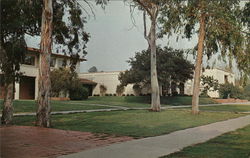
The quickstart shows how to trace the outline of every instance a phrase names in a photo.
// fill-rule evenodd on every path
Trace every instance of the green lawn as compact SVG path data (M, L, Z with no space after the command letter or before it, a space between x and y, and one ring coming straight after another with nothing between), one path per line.
M212 112L204 112L198 115L192 115L189 110L165 110L161 112L150 112L146 110L130 110L128 111L99 112L85 113L72 114L62 115L52 115L52 122L53 128L68 130L82 131L98 133L103 133L136 137L144 137L155 136L169 133L175 131L188 128L202 125L237 117L244 115L225 112L216 113ZM35 116L20 116L14 118L14 124L21 125L33 125L35 120Z
M235 105L237 104L233 104L231 105L226 105L212 106L208 106L204 107L200 106L200 110L205 111L221 111L236 112L250 112L250 104L243 104ZM186 107L185 109L187 109Z
M124 96L120 97L110 96L106 96L104 97L90 97L89 99L81 101L52 101L51 103L52 111L60 111L79 110L100 109L110 108L111 107L98 106L93 104L99 104L117 106L121 106L133 108L141 107L146 108L150 108L150 97L148 96ZM35 101L31 100L18 100L14 101L14 111L15 113L26 112L35 112L36 110L36 105ZM163 106L172 105L189 105L191 104L191 100L192 98L188 96L182 96L184 97L177 96L179 97L162 97L161 100ZM207 98L200 98L200 100L201 104L205 104L214 103L213 99ZM2 110L2 100L0 100L1 108Z
M89 99L82 101L81 102L85 104L105 104L118 106L135 107L150 107L150 96L123 96L119 97L113 96L107 96L103 97L90 97ZM163 106L170 105L191 105L192 101L192 97L190 96L177 96L175 97L161 97L161 103ZM212 104L216 103L215 101L210 98L208 98L200 97L200 104Z
M228 133L213 139L201 144L199 144L185 148L181 151L176 153L171 154L161 158L249 158L250 156L250 126L247 126L247 127Z
M61 111L78 110L83 110L96 109L100 109L111 108L109 107L105 107L90 105L75 104L68 101L51 101L51 105L52 111ZM15 100L13 104L14 108L14 113L27 112L36 112L36 107L37 105L35 101L33 100ZM0 102L1 106L1 110L2 108L2 101L3 103L2 99Z

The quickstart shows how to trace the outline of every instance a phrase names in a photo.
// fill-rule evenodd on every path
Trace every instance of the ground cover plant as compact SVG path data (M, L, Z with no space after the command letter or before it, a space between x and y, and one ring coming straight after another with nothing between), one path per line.
M250 126L247 126L247 127L231 132L210 140L204 143L199 144L185 148L179 152L171 154L167 156L161 157L164 158L190 158L188 157L197 158L246 158L250 157L250 149L249 151L250 143Z
M134 110L122 111L102 112L80 113L74 114L54 115L52 116L53 124L53 128L68 130L83 131L87 132L100 133L112 134L121 136L144 137L155 136L169 133L175 131L220 121L225 120L232 118L243 116L245 114L238 114L227 112L221 112L217 113L213 112L203 112L198 115L192 115L190 110L172 110L163 110L162 112L154 113L150 112L147 110ZM14 124L19 125L27 125L32 126L35 119L35 116L20 116L14 118Z

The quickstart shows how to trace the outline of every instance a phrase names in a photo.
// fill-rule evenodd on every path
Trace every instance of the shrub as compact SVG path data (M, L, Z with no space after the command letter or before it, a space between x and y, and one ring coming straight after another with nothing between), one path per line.
M72 100L80 100L87 99L88 97L88 89L83 87L84 86L80 86L78 87L72 88L69 92L69 98Z
M116 90L117 95L120 96L122 95L125 90L125 87L124 86L120 84L121 85L117 85Z
M133 90L136 96L140 95L142 90L141 86L137 84L133 85Z
M235 86L231 83L227 83L225 84L221 84L219 90L220 97L224 99L229 98L245 99L244 98L243 91L240 87L236 86Z
M102 84L98 87L100 88L100 92L101 96L104 96L107 90L107 87L103 84Z

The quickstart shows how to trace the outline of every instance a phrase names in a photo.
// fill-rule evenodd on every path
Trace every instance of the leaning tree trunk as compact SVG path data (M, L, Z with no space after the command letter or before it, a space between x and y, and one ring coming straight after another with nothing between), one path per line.
M40 44L41 50L39 70L39 85L38 100L37 119L36 124L39 126L45 127L49 127L51 126L50 115L51 110L50 105L50 92L51 88L50 75L50 58L51 54L52 38L52 27L53 15L52 0L43 0L44 7L43 10L42 17L41 38L41 42Z
M157 10L155 6L155 9L151 9L153 10L151 18L151 22L150 37L150 42L151 56L151 110L154 111L159 111L161 110L160 101L160 96L158 80L157 76L156 52L156 28Z
M202 14L199 21L200 25L199 32L198 48L196 61L195 70L194 80L193 89L192 106L192 113L194 114L198 114L199 112L199 102L200 84L200 80L202 64L202 60L204 44L205 34L205 16Z
M13 102L14 88L14 84L12 83L8 83L10 84L6 84L5 87L4 101L3 106L1 122L3 125L7 125L12 123L13 113Z

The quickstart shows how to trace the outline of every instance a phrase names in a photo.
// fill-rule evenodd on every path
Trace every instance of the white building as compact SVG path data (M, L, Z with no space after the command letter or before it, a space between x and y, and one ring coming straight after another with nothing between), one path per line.
M211 76L218 81L219 84L232 83L235 85L235 75L231 72L216 68L212 69L205 69L205 70L202 74L202 75L207 76ZM190 95L194 94L193 93L193 80L188 80L185 84L185 94ZM219 92L217 91L208 91L208 95L213 98L219 98ZM201 84L200 87L201 92L203 88Z
M14 99L37 99L38 93L38 86L39 70L40 50L38 49L32 48L28 48L28 51L26 55L25 59L23 63L20 67L20 73L21 71L24 75L20 78L20 82L16 82L15 85L15 90ZM52 53L51 57L51 61L50 66L51 64L51 69L56 68L62 67L66 67L70 65L70 57L65 55L57 54ZM76 72L80 73L80 63L81 61L85 61L85 59L79 59L79 60L76 65ZM2 82L0 94L0 98L3 98L4 94L4 91L3 84Z
M105 85L107 88L106 94L116 94L116 88L120 83L119 79L118 78L119 74L123 71L117 71L113 72L105 72L85 73L80 73L79 76L80 78L84 78L91 81L95 82L97 84L92 86L92 95L100 95L100 85ZM233 73L229 72L219 69L215 68L217 69L206 69L202 74L205 76L213 76L213 78L218 80L219 84L223 84L227 82L235 84L235 77ZM193 80L188 80L185 84L185 88L184 93L188 95L192 95L193 89ZM128 95L132 94L136 95L135 94L132 83L126 87L125 86L125 90L123 94ZM209 91L208 94L211 97L216 98L220 97L218 91ZM145 91L144 93L151 91L149 90L143 90ZM201 85L201 89L202 91L202 87Z
M92 95L100 95L100 85L103 85L107 87L106 95L107 94L116 94L116 89L118 84L119 86L120 82L118 78L119 74L123 71L115 71L113 72L104 72L86 73L81 73L79 74L79 78L83 78L89 80L90 80L97 83L96 85L93 85L92 90ZM133 85L129 85L125 87L125 90L123 94L127 95L128 94L134 94L133 87Z

